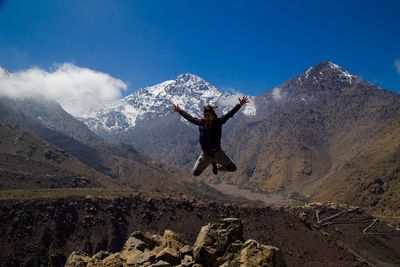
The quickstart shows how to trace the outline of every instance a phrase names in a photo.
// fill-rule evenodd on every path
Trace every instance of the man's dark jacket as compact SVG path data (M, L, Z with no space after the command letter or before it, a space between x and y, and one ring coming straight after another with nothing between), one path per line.
M237 104L233 109L226 114L218 118L214 119L211 125L207 125L203 119L194 118L186 112L182 110L178 113L190 122L195 124L199 126L200 135L199 138L202 150L206 153L212 154L221 148L220 142L222 129L222 125L229 119L233 117L236 112L240 109L241 105Z

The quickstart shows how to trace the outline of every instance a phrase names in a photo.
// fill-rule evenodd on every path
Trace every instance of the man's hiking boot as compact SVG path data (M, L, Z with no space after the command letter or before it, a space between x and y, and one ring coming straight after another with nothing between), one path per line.
M216 174L217 176L218 172L217 164L213 162L212 165L212 171L215 176Z

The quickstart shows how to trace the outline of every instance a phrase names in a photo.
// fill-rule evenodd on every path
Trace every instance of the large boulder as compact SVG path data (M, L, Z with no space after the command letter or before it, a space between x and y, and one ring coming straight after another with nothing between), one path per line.
M227 218L219 221L215 223L211 223L207 225L202 227L193 247L193 255L196 262L211 266L214 261L225 253L225 251L229 245L237 240L243 240L243 227L242 223L239 219L233 218Z
M172 248L178 251L183 247L186 245L186 241L182 238L176 233L170 230L165 230L161 242L161 248Z
M287 265L285 261L284 256L281 250L275 247L266 245L260 245L257 241L249 239L244 243L240 252L239 261L241 267L255 267L259 266L272 267L286 267Z
M236 240L236 241L230 244L225 251L223 256L219 257L213 262L213 266L220 266L224 263L233 261L238 256L241 249L243 245L243 242L239 240Z
M138 250L143 251L146 249L152 249L158 244L154 240L148 237L143 233L139 231L134 231L125 243L123 249L126 250Z

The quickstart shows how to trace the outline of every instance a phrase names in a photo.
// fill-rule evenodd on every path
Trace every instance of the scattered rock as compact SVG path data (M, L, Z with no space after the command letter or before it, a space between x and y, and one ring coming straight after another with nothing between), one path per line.
M97 265L92 266L95 267L101 267L105 266L110 267L122 267L124 266L124 262L120 255L120 253L115 253L103 259L104 260ZM87 267L92 267L88 265Z
M182 256L184 256L188 255L193 256L193 250L191 246L190 245L187 245L183 246L183 247L179 249L179 253L180 252Z
M158 234L154 234L150 236L150 239L154 241L156 244L156 246L160 246L162 242L163 236L162 236Z
M307 220L307 213L305 212L303 212L299 214L299 220L302 222L306 222Z
M368 188L368 191L373 194L381 194L385 192L384 188L382 187L383 186L377 183L375 183L371 184Z
M138 250L143 251L146 249L152 249L158 244L153 239L148 237L143 233L139 231L135 231L135 232L131 234L131 235L126 242L124 246L124 250Z
M137 251L136 253L126 254L125 253L124 257L126 260L126 264L129 266L142 266L148 263L148 265L155 262L156 260L156 253L152 251L148 251L141 253Z
M207 225L202 227L194 245L193 249L193 253L195 261L209 265L218 257L223 255L227 247L232 243L237 240L243 240L243 227L242 223L239 219L233 218L227 218L215 223L211 223Z
M131 234L131 237L133 237L144 242L149 247L147 248L152 249L157 245L157 241L152 238L153 237L148 237L143 233L140 231L136 231Z
M91 257L83 253L74 252L69 256L66 267L95 267L106 266L113 267L136 266L148 266L161 267L180 266L185 267L222 266L229 267L233 266L250 267L262 266L279 267L285 267L286 265L283 253L277 248L271 246L261 245L256 240L249 240L243 243L243 226L241 220L234 218L227 218L202 227L193 246L188 245L186 241L173 231L165 230L163 237L156 235L150 236L138 231L134 232L127 240L121 252L111 254L105 251L100 251Z
M89 256L83 253L79 252L72 252L70 256L69 256L65 265L65 267L86 267L89 262L92 258Z
M253 240L247 240L243 245L240 254L239 262L241 267L265 266L272 267L287 267L284 257L283 253L277 248L272 246L260 245L257 241Z
M229 262L233 260L237 255L237 254L241 249L243 244L240 240L236 240L235 242L229 245L225 252L223 256L219 257L214 261L213 266L220 266L226 262Z
M147 247L148 249L148 245L144 242L132 236L128 238L128 239L124 245L124 250L128 250L128 251L133 250L137 250L144 251Z
M150 265L150 267L171 267L173 266L169 263L161 260L162 261L158 261L157 263Z
M178 250L184 246L185 246L186 242L180 236L174 232L170 230L165 230L161 243L161 247L164 248L172 248L176 250Z
M166 247L159 252L156 257L157 260L162 260L172 264L175 265L179 264L181 262L180 253L174 249L172 248Z
M195 263L195 262L192 256L188 255L185 255L180 264L180 266L185 267L192 267Z
M91 257L94 259L101 260L102 260L110 255L111 254L107 251L100 251Z
M193 253L196 261L198 261L210 264L211 263L217 258L217 251L218 250L213 247L210 239L208 239L209 232L211 231L211 225L207 225L202 227L194 245Z

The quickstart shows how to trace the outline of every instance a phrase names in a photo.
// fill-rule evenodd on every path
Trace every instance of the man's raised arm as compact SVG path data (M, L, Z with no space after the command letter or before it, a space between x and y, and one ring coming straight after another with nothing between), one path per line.
M179 105L173 104L173 108L174 112L177 112L187 120L192 123L198 125L200 124L200 120L197 118L192 117L192 116L183 110L179 108L181 107L177 106Z
M240 107L249 102L247 95L246 97L245 95L242 99L238 98L239 102L239 104L235 105L235 107L230 111L226 114L222 116L221 117L220 119L223 125L228 119L229 119L233 117L235 113L237 113L239 111Z

